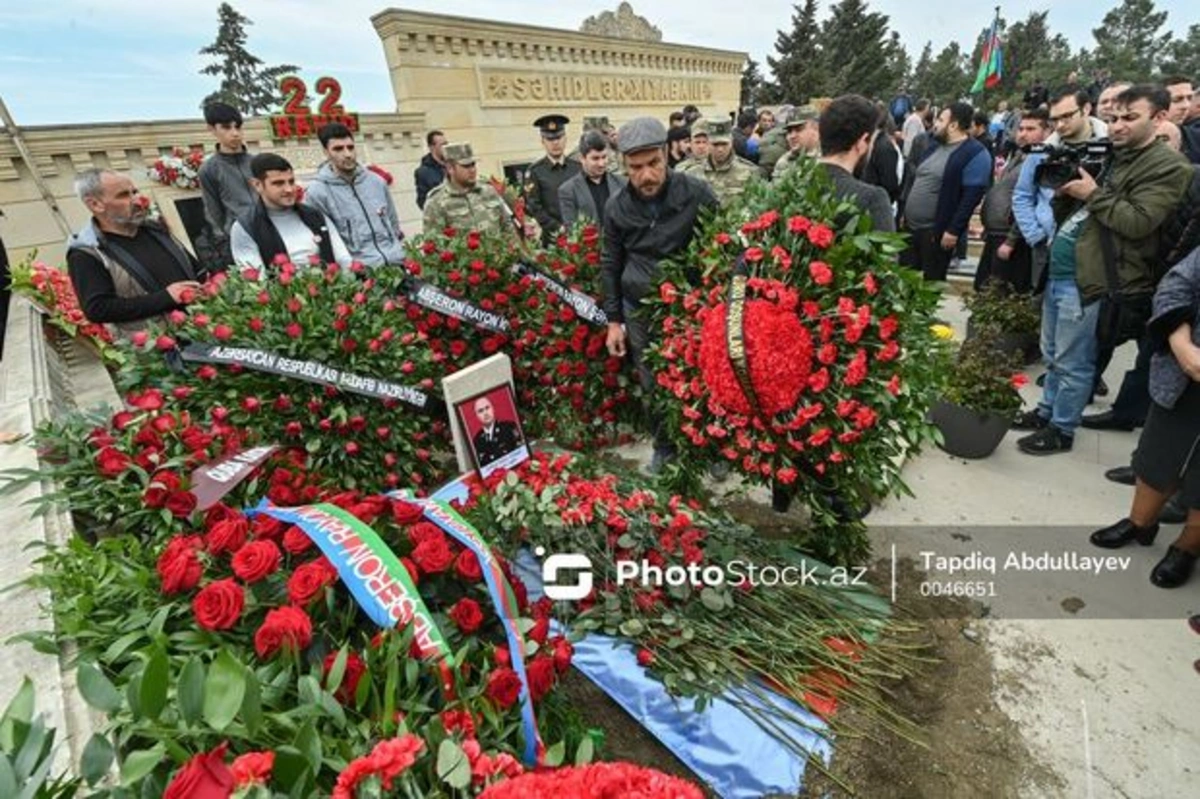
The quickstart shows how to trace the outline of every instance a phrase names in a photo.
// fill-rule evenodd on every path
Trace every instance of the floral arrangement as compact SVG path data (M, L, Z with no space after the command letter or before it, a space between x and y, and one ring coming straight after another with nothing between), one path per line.
M664 416L681 449L681 474L702 474L705 464L723 460L750 482L778 487L804 501L813 512L813 533L805 545L816 554L841 562L858 558L868 549L862 525L837 509L838 504L858 507L901 487L899 457L933 440L924 414L935 398L939 380L929 330L938 294L895 260L902 242L894 235L869 232L869 221L856 206L835 199L818 164L805 164L781 181L748 192L742 204L708 219L685 256L665 266L652 308L661 333L654 364Z
M68 642L76 647L79 687L87 703L107 715L106 727L88 745L81 776L94 785L117 759L124 784L140 795L196 796L196 780L230 784L223 771L226 753L239 755L231 767L290 795L369 796L371 785L409 784L420 796L458 795L519 772L520 683L476 559L422 517L422 509L406 501L320 486L301 449L257 468L222 502L200 512L177 471L204 464L254 437L233 425L207 430L165 406L119 413L99 427L82 420L65 421L40 439L55 462L48 473L62 480L64 500L82 505L87 491L110 494L92 509L126 513L136 522L89 545L80 537L42 557L43 573L33 578L55 597L56 636L32 636L35 644L52 652ZM452 662L416 655L413 629L382 630L369 623L311 539L297 528L264 514L249 516L236 505L259 491L274 503L328 502L373 528L399 557L454 653ZM542 763L556 766L568 746L582 746L583 732L557 720L565 717L553 689L572 660L571 644L550 632L548 603L529 604L519 580L501 557L501 567L513 588L524 634L524 664L543 742ZM411 756L411 772L396 765Z
M180 147L174 147L169 155L162 156L155 160L148 172L150 178L163 185L192 190L200 189L199 170L205 159L203 148L195 147L186 150Z
M980 414L1012 417L1020 409L1022 401L1018 390L1028 383L1028 379L1021 371L1021 357L1013 352L1005 352L997 341L1004 335L999 327L989 325L981 327L961 344L948 365L942 396L945 401L968 409ZM953 331L935 332L943 339L952 339Z
M766 541L721 513L703 511L699 502L648 490L643 479L599 470L577 457L540 452L516 473L491 478L477 489L468 516L482 529L509 530L508 549L524 544L550 552L576 552L588 555L593 567L593 593L572 605L560 604L556 614L578 631L595 631L629 640L637 649L637 660L674 695L693 697L701 708L714 696L738 685L760 693L763 684L834 724L840 700L871 706L883 725L912 734L905 722L868 697L876 694L880 677L907 673L913 664L903 645L904 625L895 625L896 638L886 644L875 637L888 620L886 607L873 600L872 588L855 585L847 570L832 569L802 557L786 543ZM620 578L618 563L646 565L684 578L657 586ZM772 714L747 701L744 709L772 735L780 735ZM814 570L809 581L778 580L786 567ZM742 563L739 574L726 569L735 561ZM756 564L762 579L753 577L749 564ZM796 747L785 735L780 742Z
M994 328L998 333L1020 335L1037 335L1040 330L1040 306L1030 294L1012 292L1002 281L991 281L980 291L967 295L962 302L970 313L970 326L973 331L984 328Z
M80 339L95 347L105 359L117 363L122 361L119 351L112 346L114 339L112 333L106 326L88 321L80 306L69 276L65 270L50 266L32 257L11 268L11 283L13 291L28 298L43 310L51 324L65 332L69 336Z

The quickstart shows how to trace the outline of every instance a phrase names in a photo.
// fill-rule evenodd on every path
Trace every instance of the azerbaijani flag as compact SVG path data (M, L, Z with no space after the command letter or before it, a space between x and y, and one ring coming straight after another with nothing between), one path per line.
M974 94L982 92L985 88L989 89L997 87L1001 82L1003 75L1003 52L998 32L999 10L986 36L975 82L969 93Z

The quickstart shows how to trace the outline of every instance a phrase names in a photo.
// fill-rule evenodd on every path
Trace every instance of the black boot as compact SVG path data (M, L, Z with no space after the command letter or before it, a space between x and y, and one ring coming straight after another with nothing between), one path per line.
M1186 520L1188 512L1186 507L1182 505L1181 495L1177 492L1169 499L1160 512L1158 519L1159 523L1168 524L1178 524L1182 523Z
M1144 547L1152 544L1158 532L1160 526L1156 523L1146 528L1139 527L1127 518L1110 526L1097 531L1091 534L1090 540L1093 545L1103 548L1113 549L1122 547L1135 540Z
M1188 552L1172 544L1163 559L1154 568L1150 576L1151 582L1158 587L1171 588L1181 586L1189 580L1198 556Z

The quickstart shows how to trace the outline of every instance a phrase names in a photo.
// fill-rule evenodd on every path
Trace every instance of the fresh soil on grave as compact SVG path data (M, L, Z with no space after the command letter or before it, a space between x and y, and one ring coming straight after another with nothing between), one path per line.
M974 795L993 799L1058 793L1062 782L1031 756L1014 722L998 709L993 698L996 679L992 658L984 644L981 622L987 608L974 601L943 597L920 597L919 585L922 574L911 561L901 560L896 571L901 595L915 598L901 611L920 628L916 635L926 661L910 676L889 685L887 703L921 731L918 742L888 732L861 711L843 705L838 718L845 728L863 732L858 738L844 735L836 742L830 777L810 765L807 783L798 798L859 797L866 799L954 799ZM698 782L688 768L639 725L615 702L580 675L574 674L563 687L588 724L605 731L604 756L638 763ZM802 523L793 513L780 515L749 499L727 498L722 508L767 537L793 537ZM873 574L889 574L890 567L872 569ZM904 642L913 643L910 633Z

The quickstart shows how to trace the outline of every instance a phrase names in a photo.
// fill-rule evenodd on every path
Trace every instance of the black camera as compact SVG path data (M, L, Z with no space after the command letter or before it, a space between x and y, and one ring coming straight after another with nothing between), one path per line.
M1055 146L1041 144L1028 146L1022 149L1028 153L1043 153L1047 157L1036 167L1035 180L1038 185L1056 190L1064 184L1078 178L1081 168L1098 179L1112 154L1112 143L1106 139L1100 139L1078 144L1062 144Z

